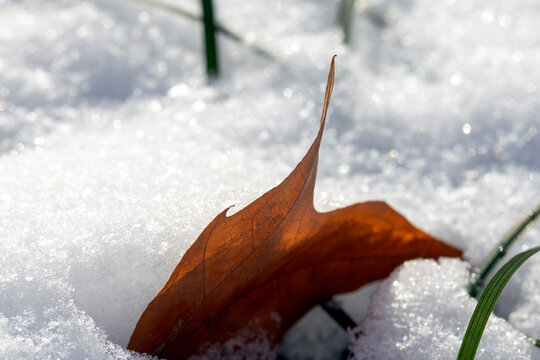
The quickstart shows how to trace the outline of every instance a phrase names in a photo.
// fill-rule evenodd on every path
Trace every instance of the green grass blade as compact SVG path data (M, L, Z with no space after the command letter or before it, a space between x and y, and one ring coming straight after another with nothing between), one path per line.
M489 282L482 294L471 318L461 345L457 360L470 360L474 359L480 340L491 313L499 297L508 281L519 267L530 257L540 250L540 246L523 252L515 256L504 265L500 269Z
M498 263L504 256L508 250L524 232L525 230L535 222L540 215L540 203L538 203L526 216L504 235L502 239L483 262L479 269L475 270L473 276L474 282L470 285L469 294L475 298L482 288L484 283Z
M355 0L341 0L338 16L337 23L341 28L343 33L344 39L343 39L345 44L350 44L350 36L353 18L354 18L354 12Z
M202 0L203 15L203 19L205 36L205 45L207 65L207 75L211 78L218 76L219 72L216 39L215 32L216 34L216 28L214 22L214 14L212 0Z

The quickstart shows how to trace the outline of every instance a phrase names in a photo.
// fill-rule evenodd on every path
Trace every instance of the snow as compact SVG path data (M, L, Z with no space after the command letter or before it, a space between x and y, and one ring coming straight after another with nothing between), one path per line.
M466 288L469 280L469 270L466 263L455 259L443 259L438 263L433 260L418 260L407 262L381 283L373 296L369 312L360 326L349 332L355 359L453 359L457 357L465 329L477 302L467 294ZM524 345L524 335L503 319L491 316L480 344L476 359L531 359L533 349Z
M477 266L499 238L540 199L540 137L539 133L540 37L535 28L540 10L534 1L508 2L503 0L455 2L368 0L357 4L350 47L343 44L335 22L339 2L302 0L249 3L237 0L216 3L218 20L247 40L246 46L220 36L222 77L209 85L205 79L202 53L201 24L130 1L0 1L0 254L0 357L11 359L112 359L145 358L124 349L138 317L201 230L218 212L235 203L234 212L280 182L301 158L316 134L330 57L338 53L335 88L321 151L315 205L321 212L371 199L385 200L421 228L465 250L466 261ZM357 358L454 358L476 301L465 294L469 265L459 260L417 261L407 263L379 286L368 310L369 292L360 292L343 298L345 308L359 321L367 310L359 338L351 337L350 345ZM540 359L540 351L527 344L516 329L540 338L539 258L533 257L509 282L483 337L478 358L515 358ZM337 357L347 345L344 334L317 308L288 333L280 353L292 359ZM510 254L537 245L540 233L538 225L530 228ZM168 1L198 11L197 1ZM265 49L273 58L258 55L249 44Z

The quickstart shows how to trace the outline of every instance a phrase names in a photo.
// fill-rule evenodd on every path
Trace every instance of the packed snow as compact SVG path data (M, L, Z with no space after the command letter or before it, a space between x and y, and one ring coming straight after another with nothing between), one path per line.
M467 291L469 280L469 270L464 262L453 259L442 259L439 264L433 260L419 260L407 262L380 285L373 296L369 312L360 326L350 332L352 347L357 359L413 359L439 360L456 358L467 325L477 301L470 297ZM524 346L525 336L505 320L491 316L477 353L477 359L532 359L534 347Z
M319 309L315 309L289 332L279 353L286 359L338 358L348 345L357 359L454 359L476 302L465 293L471 266L477 266L500 237L540 199L540 88L540 33L536 30L540 9L535 1L493 1L357 0L350 45L344 44L336 20L340 2L328 0L246 2L241 0L215 1L218 22L244 38L244 44L222 35L218 39L222 77L209 83L205 77L201 23L133 1L0 0L0 272L0 359L149 359L125 349L138 317L168 277L188 247L212 218L230 204L241 208L278 183L294 168L316 135L330 58L338 53L335 88L321 150L315 204L321 212L375 198L386 201L421 228L465 250L465 260L417 260L406 263L378 286L369 305L371 289L341 298L347 311L361 324L347 335ZM527 343L523 334L540 337L540 260L534 256L516 274L503 293L480 345L477 359L540 359L540 350ZM540 230L538 225L530 228L509 255L539 244ZM197 0L168 0L169 4L200 12Z

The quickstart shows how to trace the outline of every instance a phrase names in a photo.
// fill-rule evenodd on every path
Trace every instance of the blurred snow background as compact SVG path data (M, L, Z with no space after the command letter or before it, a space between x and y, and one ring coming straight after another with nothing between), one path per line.
M222 78L208 85L204 73L201 24L130 1L0 1L0 351L0 357L10 359L113 359L144 358L124 349L138 317L204 226L227 205L236 204L238 209L280 182L299 161L316 134L330 57L338 53L335 88L322 147L315 203L321 212L372 198L385 200L421 228L465 250L468 261L476 266L506 230L540 200L540 96L540 34L535 30L540 9L536 1L373 0L357 1L350 46L344 45L335 21L340 3L332 0L248 2L237 0L215 2L218 21L274 55L274 60L259 56L250 47L219 37ZM475 302L465 294L469 264L455 261L410 261L379 286L359 336L351 335L350 345L359 359L454 359ZM495 311L500 317L491 321L478 353L478 359L509 358L540 359L540 351L527 344L516 329L540 338L540 258L533 258L512 278ZM347 345L346 335L317 308L288 333L281 351L285 359L337 358ZM343 297L346 310L360 320L368 307L370 290ZM539 244L539 225L531 228L512 252ZM198 0L168 1L199 12Z

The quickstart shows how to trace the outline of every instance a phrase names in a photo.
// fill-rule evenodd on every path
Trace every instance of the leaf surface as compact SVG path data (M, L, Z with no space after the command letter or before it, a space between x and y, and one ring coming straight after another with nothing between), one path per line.
M385 277L397 266L407 260L419 257L460 256L460 251L441 242L411 225L406 219L382 202L366 202L325 213L318 213L312 206L319 150L334 80L334 58L332 60L318 135L305 156L293 171L281 184L264 194L242 210L228 217L225 210L208 225L185 254L165 285L148 306L140 318L127 348L169 359L183 359L201 352L205 344L223 343L239 331L264 332L270 343L277 344L287 329L312 307L336 294L354 290L365 284Z

